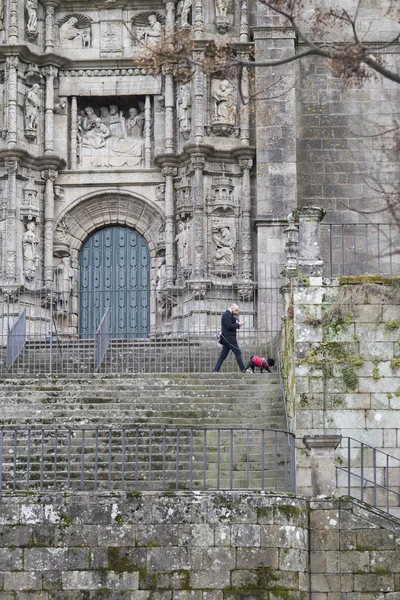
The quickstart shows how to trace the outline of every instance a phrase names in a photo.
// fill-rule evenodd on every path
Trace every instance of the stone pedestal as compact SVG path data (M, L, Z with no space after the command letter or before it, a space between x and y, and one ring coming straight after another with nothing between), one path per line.
M334 459L334 452L341 440L342 435L316 435L314 436L304 436L303 441L306 447L311 452L311 471L312 491L313 497L324 496L331 497L335 496L336 487L336 483Z

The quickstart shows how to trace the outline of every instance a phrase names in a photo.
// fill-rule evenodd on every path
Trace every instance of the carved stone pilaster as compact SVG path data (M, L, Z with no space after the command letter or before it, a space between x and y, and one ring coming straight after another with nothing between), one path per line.
M145 164L145 168L151 168L151 158L152 160L151 151L151 131L152 127L151 114L151 100L148 94L145 99L145 108L144 137L145 139L144 144Z
M173 75L168 72L165 76L165 153L173 153L174 149L174 90Z
M40 213L39 198L38 191L35 184L34 175L32 170L30 170L28 180L22 190L23 194L22 199L22 203L20 209L20 215L23 219L27 219L29 221L34 219L38 222Z
M57 77L58 69L53 66L48 66L41 70L46 79L45 108L45 125L44 148L44 154L52 154L54 150L54 78Z
M166 17L165 30L166 36L172 35L174 31L175 17L175 0L163 0L166 6Z
M54 183L58 175L57 170L49 169L43 172L42 176L45 181L44 206L44 276L45 284L48 288L53 284L53 238L54 216Z
M319 207L308 206L300 208L294 212L299 224L299 270L301 274L316 276L322 276L323 272L323 260L321 256L320 233L320 223L325 215L325 210Z
M193 182L193 204L194 258L194 265L193 276L195 280L200 280L204 278L205 272L204 249L204 229L203 225L204 205L204 192L203 171L205 164L205 156L193 154L191 157L191 163L194 169Z
M250 141L250 130L249 107L249 99L250 95L249 86L249 75L247 67L243 67L241 81L240 80L241 88L241 96L240 125L240 134L241 144L244 146L248 146ZM250 59L249 55L246 53L239 53L239 59L246 61Z
M45 52L48 53L54 51L55 44L54 37L54 20L55 8L59 2L56 0L42 0L45 7Z
M6 59L6 73L8 105L7 106L8 117L7 122L7 137L6 137L9 148L15 146L17 142L17 74L19 63L18 57L14 56L8 56Z
M17 276L17 266L16 262L17 256L17 193L16 178L18 167L18 161L13 160L5 162L5 166L8 177L7 204L6 221L6 245L5 284L13 286L16 282Z
M177 176L177 171L176 167L170 166L163 166L162 172L166 180L165 183L165 283L167 288L172 287L173 283L175 262L174 259L174 243L175 239L174 228L174 193L173 178Z
M204 28L203 4L203 0L195 0L194 13L194 30L195 38L201 38Z
M14 45L19 43L18 34L18 23L19 19L18 2L17 0L10 0L9 9L9 15L8 38L8 45Z
M204 88L205 86L204 75L199 68L197 68L193 78L194 82L194 131L195 143L202 144L204 140ZM200 62L203 58L203 53L195 53L194 59Z
M240 159L239 163L243 173L242 176L242 219L241 227L242 248L242 277L243 281L251 281L252 277L251 268L251 222L250 218L251 212L251 196L250 173L253 163L252 159L247 158L245 159Z
M78 118L77 99L76 95L71 98L71 130L70 147L70 169L77 169L77 165L78 135Z
M283 232L286 237L285 252L286 250L286 261L284 267L284 273L289 277L297 277L298 273L298 239L299 233L298 228L295 223L295 219L292 214L288 216L288 224L287 228Z

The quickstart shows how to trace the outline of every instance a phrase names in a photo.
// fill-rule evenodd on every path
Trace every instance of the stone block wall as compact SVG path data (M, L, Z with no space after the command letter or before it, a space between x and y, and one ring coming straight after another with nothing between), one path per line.
M286 599L306 599L308 587L308 507L306 499L260 493L147 493L60 494L3 494L0 501L0 600L89 600L94 599L145 600L237 600L241 598Z
M285 353L290 415L292 429L300 439L305 435L338 434L358 440L395 456L400 457L400 291L398 278L372 277L329 279L304 276L294 280L291 290L286 292L285 311ZM298 453L298 479L301 493L311 494L311 477L308 452L301 446ZM372 468L371 457L365 467ZM344 448L341 454L346 457Z

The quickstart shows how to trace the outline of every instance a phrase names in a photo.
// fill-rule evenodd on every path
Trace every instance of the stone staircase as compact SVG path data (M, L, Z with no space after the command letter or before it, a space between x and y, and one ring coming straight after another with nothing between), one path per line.
M287 489L290 484L290 450L287 436L270 430L286 430L285 413L277 374L198 374L151 374L72 376L5 377L1 381L0 392L3 432L2 454L5 460L2 474L3 486L19 489L29 478L30 486L48 489L60 485L65 489L122 489L139 489L242 488Z

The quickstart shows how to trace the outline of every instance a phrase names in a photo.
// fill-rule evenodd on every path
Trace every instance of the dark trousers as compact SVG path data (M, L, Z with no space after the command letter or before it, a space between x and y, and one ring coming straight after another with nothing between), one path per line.
M237 344L232 344L229 342L224 342L222 346L222 350L214 368L214 372L219 372L222 364L227 357L231 350L235 355L237 363L241 372L245 370L245 366L242 359L241 351Z

